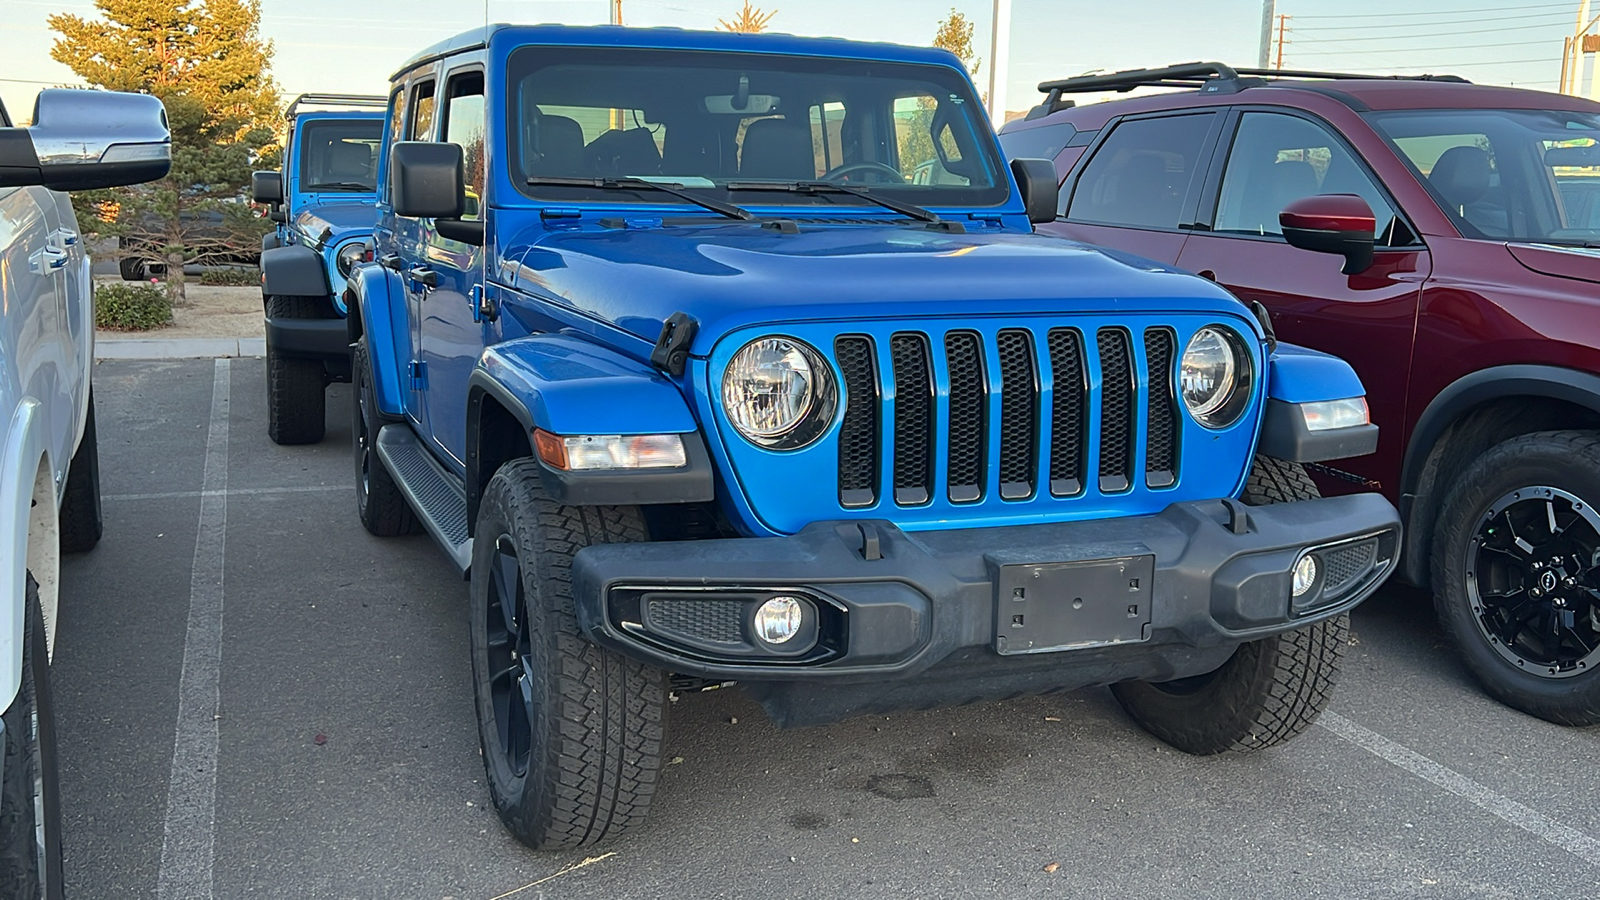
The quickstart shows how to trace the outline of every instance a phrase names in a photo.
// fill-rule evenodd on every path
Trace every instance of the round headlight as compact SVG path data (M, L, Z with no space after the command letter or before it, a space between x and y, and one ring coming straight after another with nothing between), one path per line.
M1195 419L1207 427L1220 428L1232 423L1243 409L1242 404L1230 403L1247 383L1249 361L1236 341L1219 328L1208 326L1197 331L1188 343L1179 366L1179 392L1184 405Z
M722 383L722 401L729 420L743 436L754 443L773 449L793 449L811 442L825 430L833 414L835 393L830 369L815 350L799 340L767 336L748 343L736 353L726 369Z
M364 242L356 241L342 247L336 254L336 262L337 268L341 275L348 277L356 265L363 261L366 253L366 246Z

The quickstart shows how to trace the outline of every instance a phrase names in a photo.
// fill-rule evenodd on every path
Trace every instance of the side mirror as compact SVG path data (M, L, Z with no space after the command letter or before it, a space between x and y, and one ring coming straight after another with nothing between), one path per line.
M1347 275L1358 274L1371 266L1374 252L1375 215L1364 199L1352 194L1327 194L1305 197L1291 203L1280 213L1279 220L1283 236L1290 245L1310 251L1338 254L1346 258L1340 273Z
M439 236L480 247L484 239L484 226L482 221L461 221L467 209L464 154L461 146L450 143L413 142L396 142L390 152L390 197L395 214L406 218L432 218Z
M284 224L288 221L286 212L282 206L275 204L269 210L267 216L268 220L277 224Z
M251 174L251 195L254 202L262 204L277 204L283 202L282 174L277 171L256 171Z
M164 107L158 98L140 94L70 89L47 89L39 93L34 110L34 124L29 128L0 128L0 187L40 186L59 191L88 190L141 183L165 177L171 166L170 134Z
M1013 159L1009 165L1021 192L1029 221L1034 224L1056 221L1059 200L1060 184L1052 161L1040 159Z

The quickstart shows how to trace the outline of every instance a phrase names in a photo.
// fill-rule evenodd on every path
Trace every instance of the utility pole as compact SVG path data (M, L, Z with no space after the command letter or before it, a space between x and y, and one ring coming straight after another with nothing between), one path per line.
M1263 0L1263 9L1257 67L1263 69L1267 67L1270 60L1270 51L1275 13L1275 0Z
M1278 15L1278 30L1276 63L1274 68L1281 71L1283 67L1283 62L1286 27L1287 20L1293 17L1287 15Z
M610 24L615 25L623 25L622 0L610 0L609 4L611 8L610 13Z
M988 96L990 120L996 128L1003 124L1005 113L1005 99L1007 81L1012 0L994 0L991 35L991 49L989 63Z

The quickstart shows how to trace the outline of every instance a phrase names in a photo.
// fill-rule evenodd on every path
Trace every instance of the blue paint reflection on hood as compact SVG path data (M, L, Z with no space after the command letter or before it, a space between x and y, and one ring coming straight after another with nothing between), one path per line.
M613 324L647 341L655 341L667 316L684 310L701 324L692 352L703 356L719 334L753 323L940 315L969 316L1213 310L1238 315L1242 305L1223 289L1206 280L1139 257L1046 236L993 231L955 234L891 222L880 225L801 226L801 234L785 234L748 223L714 223L634 229L587 226L552 231L534 225L515 232L503 245L497 281Z

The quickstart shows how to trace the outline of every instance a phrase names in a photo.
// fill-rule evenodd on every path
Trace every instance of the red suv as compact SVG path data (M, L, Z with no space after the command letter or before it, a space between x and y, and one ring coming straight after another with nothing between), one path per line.
M999 138L1010 158L1052 158L1063 181L1057 221L1039 230L1128 252L1216 279L1246 302L1264 303L1279 337L1346 358L1363 379L1380 437L1376 454L1317 468L1324 490L1380 489L1397 503L1406 526L1402 578L1432 590L1439 615L1473 674L1497 699L1535 715L1572 726L1600 722L1600 514L1600 289L1600 103L1547 93L1470 84L1452 77L1393 78L1233 69L1213 62L1045 82L1046 102L1004 128ZM1176 91L1075 107L1067 94L1129 90L1138 86L1168 86Z

